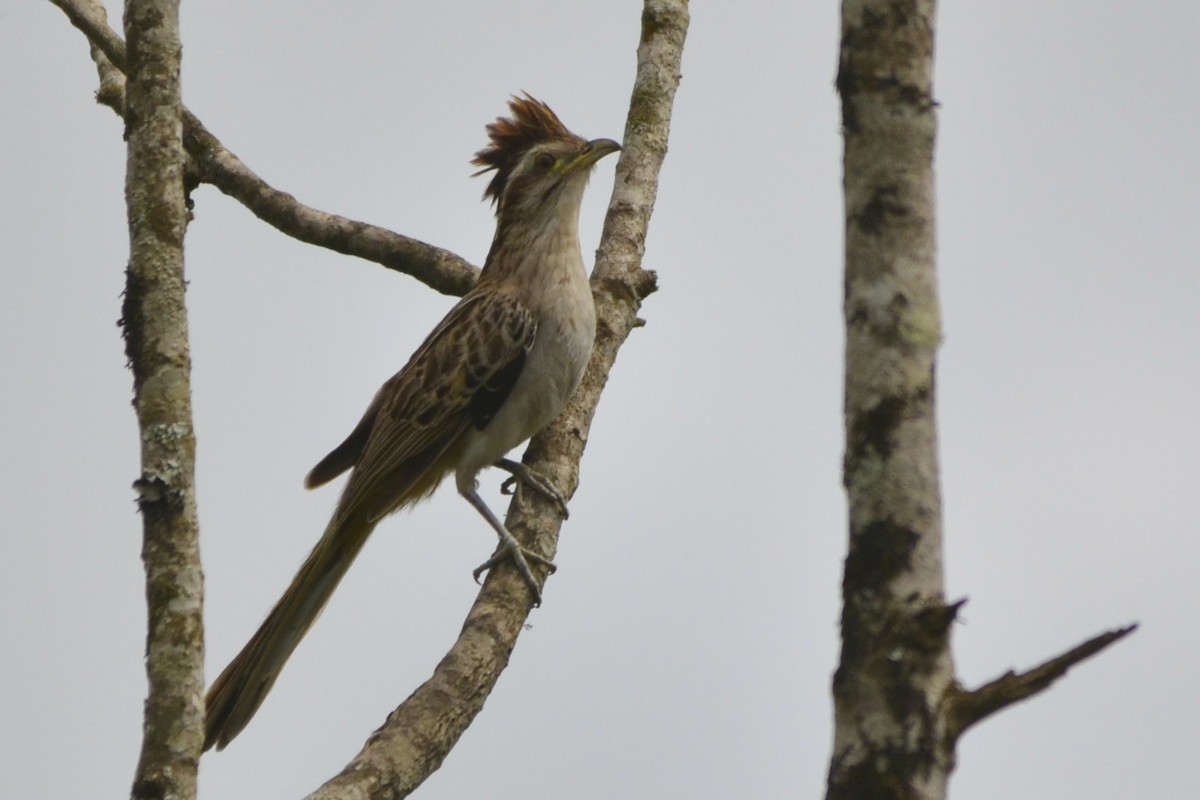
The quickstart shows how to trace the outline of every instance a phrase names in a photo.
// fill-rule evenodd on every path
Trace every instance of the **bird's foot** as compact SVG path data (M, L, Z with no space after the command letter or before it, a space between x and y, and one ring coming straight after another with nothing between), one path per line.
M541 590L528 562L532 561L546 568L551 575L558 569L552 561L522 546L510 534L506 537L502 537L500 545L492 556L472 572L476 582L480 583L480 576L505 560L511 560L532 593L534 606L541 606Z
M569 512L565 499L553 484L543 475L524 464L503 457L494 465L507 471L512 475L501 484L501 494L510 495L515 491L519 492L522 486L528 486L548 500L558 506L563 520L568 520Z

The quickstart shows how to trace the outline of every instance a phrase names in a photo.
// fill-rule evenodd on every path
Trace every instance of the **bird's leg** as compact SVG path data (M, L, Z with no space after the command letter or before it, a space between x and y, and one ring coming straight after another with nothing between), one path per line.
M528 486L548 500L557 505L564 521L569 518L569 511L565 499L562 495L547 478L523 463L514 461L507 458L501 458L493 465L508 472L512 475L501 484L501 493L507 495L513 493L515 485L517 492L522 485Z
M482 573L489 570L504 560L511 559L532 593L534 606L540 605L541 599L540 589L527 560L531 560L545 567L552 573L556 570L555 564L548 559L521 546L504 525L493 513L479 496L474 488L461 492L463 496L487 521L499 536L500 544L494 555L474 570L473 576L478 583Z

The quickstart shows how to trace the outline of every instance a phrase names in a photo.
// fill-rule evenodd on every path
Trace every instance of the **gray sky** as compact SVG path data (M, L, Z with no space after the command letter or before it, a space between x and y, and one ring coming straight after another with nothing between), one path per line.
M946 336L938 371L949 590L971 600L954 635L959 674L969 686L1032 665L1104 629L1139 620L1141 630L1043 695L976 728L964 740L951 790L959 799L1179 797L1195 790L1200 609L1195 396L1200 388L1200 102L1196 4L1009 3L943 3L938 34L940 270ZM841 485L841 209L836 66L837 2L696 3L646 263L661 279L614 370L596 419L553 579L489 705L419 796L427 798L819 797L831 744L830 678L837 661L838 593L846 523ZM0 787L11 797L123 796L128 790L140 741L144 608L132 481L139 471L131 392L117 325L125 259L121 123L92 100L96 78L83 39L48 2L0 2L1 147L0 476L4 558L0 558ZM621 137L639 30L638 3L348 3L219 1L184 5L185 101L213 131L265 179L314 206L390 227L481 262L493 231L468 161L510 93L528 89L585 136ZM352 428L379 383L391 375L452 303L402 275L286 239L210 187L199 189L187 249L210 677L254 630L323 529L337 490L303 491L302 475ZM450 646L475 592L469 571L492 551L494 535L448 487L428 503L383 524L253 722L230 749L202 760L202 797L297 797L337 771ZM584 253L594 251L615 159L600 164L583 211ZM502 510L493 475L484 496Z

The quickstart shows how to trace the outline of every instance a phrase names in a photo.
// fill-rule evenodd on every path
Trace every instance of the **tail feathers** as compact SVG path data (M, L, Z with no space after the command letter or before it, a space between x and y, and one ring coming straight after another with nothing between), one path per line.
M356 513L351 519L332 521L288 588L251 639L212 684L206 696L206 730L204 751L214 746L220 751L246 727L268 694L286 662L323 609L329 598L359 552L376 523Z

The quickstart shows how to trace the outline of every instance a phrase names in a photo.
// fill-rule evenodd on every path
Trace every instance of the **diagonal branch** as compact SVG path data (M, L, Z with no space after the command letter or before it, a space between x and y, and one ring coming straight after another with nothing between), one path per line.
M666 151L670 118L688 20L687 0L645 0L637 70L621 155L592 281L598 320L595 350L579 389L558 419L531 442L523 460L572 495L577 486L579 464L596 407L619 348L639 322L637 313L643 299L655 289L654 275L640 267L649 219L655 201L658 176ZM521 579L513 569L491 572L465 621L461 634L431 677L394 711L340 774L309 796L309 800L331 800L343 798L398 798L407 796L436 769L481 708L505 667L529 612ZM525 545L554 557L561 520L555 504L538 499L522 504L520 492L511 505L505 524Z
M972 691L954 690L947 696L948 710L947 736L952 743L972 726L1003 709L1018 702L1028 699L1045 690L1067 673L1069 669L1103 650L1136 630L1137 623L1122 628L1103 633L1032 669L1019 674L1011 671Z
M478 269L450 251L396 233L384 228L315 209L299 202L291 195L267 184L205 128L197 118L184 109L184 146L199 169L200 180L208 183L242 203L260 219L284 233L301 241L374 262L411 276L443 294L462 296L476 281Z
M300 203L291 195L267 184L219 141L193 114L183 109L184 142L196 180L210 184L242 203L264 222L301 241L368 260L409 275L444 294L460 296L473 285L479 270L453 253L380 227L321 211ZM102 78L98 100L123 114L125 88L112 68L125 72L126 44L107 23L104 7L95 0L51 0L87 38Z

